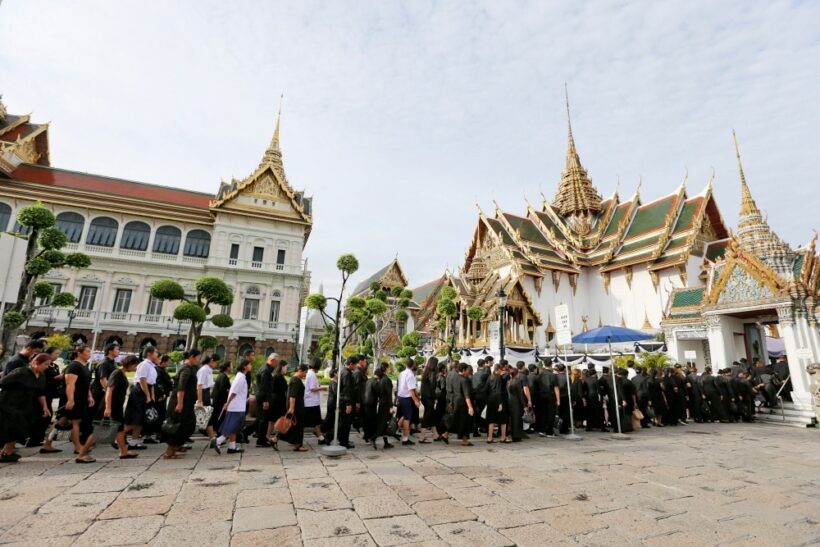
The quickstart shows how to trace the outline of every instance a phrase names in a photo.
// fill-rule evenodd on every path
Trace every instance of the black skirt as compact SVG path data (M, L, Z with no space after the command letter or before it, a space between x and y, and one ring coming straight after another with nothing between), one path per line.
M505 424L509 421L509 412L507 406L500 397L494 396L488 400L486 411L486 419L487 423L500 425ZM499 410L499 406L501 406L501 410Z
M424 409L424 414L421 423L421 428L430 429L436 426L436 420L435 399L432 397L422 397L422 405Z
M128 425L143 425L145 421L145 413L147 400L145 395L141 389L137 386L135 386L130 393L124 414L124 422Z
M305 427L314 427L318 425L321 425L322 421L320 406L314 406L310 407L305 407L304 409L303 418L304 416L303 425Z

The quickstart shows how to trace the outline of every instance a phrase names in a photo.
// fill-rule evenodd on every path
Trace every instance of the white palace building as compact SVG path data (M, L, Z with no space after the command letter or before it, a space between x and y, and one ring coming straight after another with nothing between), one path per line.
M19 210L38 201L55 211L58 227L66 233L70 242L67 250L84 252L93 259L90 269L52 271L45 277L59 291L71 291L79 301L75 309L42 307L23 329L26 334L39 336L60 330L99 349L107 342L117 341L129 352L151 343L164 352L183 344L188 326L173 319L174 302L161 302L148 294L152 283L163 278L177 279L193 296L195 279L206 275L220 277L235 291L234 304L221 312L233 316L234 326L225 330L206 323L203 334L218 337L218 351L231 357L248 349L291 357L298 341L300 309L311 280L303 254L312 226L312 198L292 188L284 172L279 139L279 117L272 139L257 168L246 178L221 184L215 195L54 168L49 161L48 124L32 124L29 117L8 114L0 101L0 230L5 248L14 247L22 228L14 221Z

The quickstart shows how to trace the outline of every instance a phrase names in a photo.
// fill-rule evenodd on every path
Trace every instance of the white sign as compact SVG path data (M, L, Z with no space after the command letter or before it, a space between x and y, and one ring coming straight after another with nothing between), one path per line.
M572 343L572 339L570 323L569 308L566 304L555 306L556 322L556 343L560 346L568 345Z
M491 345L498 345L500 342L500 336L499 321L489 321L489 336Z
M694 350L685 350L684 353L684 358L688 360L695 360L697 357L697 352Z
M807 348L798 348L796 353L797 353L798 358L809 359L811 359L813 356L812 352L810 348L806 347Z

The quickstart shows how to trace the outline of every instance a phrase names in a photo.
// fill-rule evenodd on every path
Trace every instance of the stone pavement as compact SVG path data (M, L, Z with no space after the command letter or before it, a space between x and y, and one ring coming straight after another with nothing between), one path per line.
M362 445L341 459L321 458L311 437L311 453L250 448L241 456L217 455L200 440L186 459L171 461L158 460L161 448L153 446L135 460L118 461L106 446L96 449L97 464L77 465L65 455L39 456L24 448L25 459L17 464L0 466L0 543L26 545L303 545L307 546L428 545L499 546L508 545L734 545L738 544L797 545L820 544L820 432L754 424L692 426L641 431L625 442L600 433L585 434L582 442L535 438L520 444L460 447L438 443L376 452Z

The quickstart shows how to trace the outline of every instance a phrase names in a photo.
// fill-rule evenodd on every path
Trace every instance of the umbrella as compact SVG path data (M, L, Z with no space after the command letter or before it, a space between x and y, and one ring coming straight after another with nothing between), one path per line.
M654 338L653 335L641 331L615 326L606 325L601 327L582 333L572 338L572 343L587 343L598 344L607 343L609 347L610 360L612 357L612 351L611 346L612 342L632 342ZM618 400L617 389L615 379L615 368L613 365L612 370L612 379L614 396L616 401ZM620 413L616 403L616 419L618 427L618 433L622 433L620 418Z

